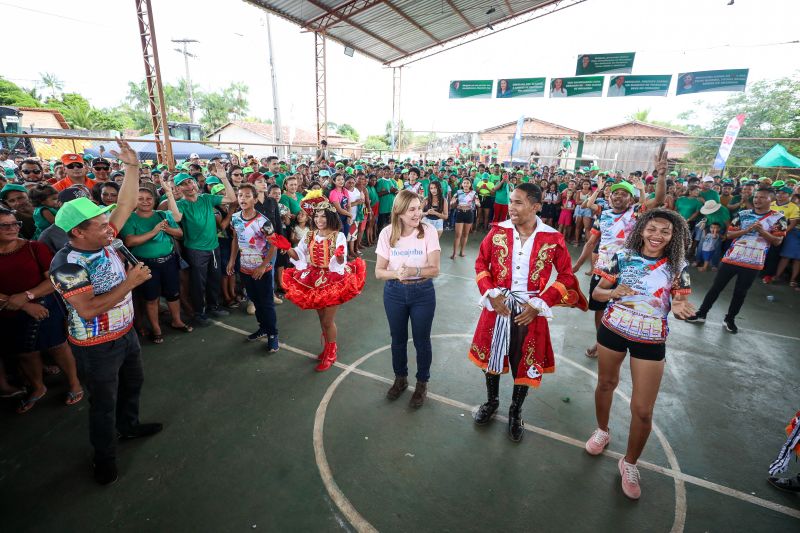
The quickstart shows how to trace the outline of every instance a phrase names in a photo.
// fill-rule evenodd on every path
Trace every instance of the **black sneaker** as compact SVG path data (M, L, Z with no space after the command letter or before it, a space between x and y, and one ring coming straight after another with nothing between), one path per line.
M101 461L96 461L93 465L93 477L98 484L105 486L114 483L118 478L118 471L114 460L105 460Z
M194 317L194 321L196 325L203 327L207 326L211 324L211 322L209 318L206 314L202 313L196 313Z
M247 336L248 341L255 341L262 338L267 336L267 333L260 329Z
M271 353L274 353L278 351L280 347L279 344L278 336L276 335L271 335L273 336L269 336L268 342L267 351Z
M739 333L738 332L738 328L736 325L733 317L725 317L724 321L723 322L725 327L727 331L733 334Z
M213 307L208 310L208 314L216 318L221 318L225 317L230 316L230 312L220 307Z
M703 323L707 320L705 315L697 314L697 313L685 319L686 322L693 323Z
M163 424L159 423L146 423L144 424L139 424L119 434L119 440L124 441L138 438L151 436L160 432L163 428Z
M795 478L787 478L769 477L768 482L774 487L780 490L789 492L800 493L800 474Z

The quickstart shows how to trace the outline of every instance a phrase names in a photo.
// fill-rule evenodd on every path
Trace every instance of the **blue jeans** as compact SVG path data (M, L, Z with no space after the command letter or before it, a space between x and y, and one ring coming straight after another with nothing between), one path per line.
M430 337L436 304L434 285L431 279L418 283L404 284L396 280L389 280L384 287L384 306L389 324L391 337L392 363L395 375L404 377L408 375L407 361L408 323L410 318L414 345L417 355L417 370L416 379L420 382L428 382L430 377L430 368L432 360L432 349Z
M277 325L277 320L274 301L272 272L267 272L260 279L256 280L250 275L241 272L241 278L244 284L248 298L252 301L255 307L255 314L259 325L259 329L271 336L278 334Z

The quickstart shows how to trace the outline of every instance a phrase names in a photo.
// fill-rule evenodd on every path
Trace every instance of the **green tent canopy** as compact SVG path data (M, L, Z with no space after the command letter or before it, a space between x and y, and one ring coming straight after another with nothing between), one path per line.
M788 152L785 147L780 144L776 144L764 155L760 159L754 163L754 167L781 168L800 168L800 158L793 155Z

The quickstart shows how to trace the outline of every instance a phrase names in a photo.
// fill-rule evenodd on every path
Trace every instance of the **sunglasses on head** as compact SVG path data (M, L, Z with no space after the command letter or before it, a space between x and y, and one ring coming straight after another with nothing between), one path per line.
M96 166L92 168L95 170L102 171L108 171L110 170L110 166Z
M21 173L26 175L29 174L40 174L43 172L42 171L38 169L33 169L35 170L22 170L20 171Z
M85 166L81 163L71 163L66 165L66 168L71 169L81 169Z

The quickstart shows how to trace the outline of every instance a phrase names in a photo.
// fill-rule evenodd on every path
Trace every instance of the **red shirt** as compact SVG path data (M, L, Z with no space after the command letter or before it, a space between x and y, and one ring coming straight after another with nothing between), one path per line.
M0 254L0 293L9 296L30 290L37 286L46 278L45 273L49 270L53 255L47 246L37 241L27 241L21 248L9 254ZM4 310L0 312L0 317L7 317L12 316L19 311Z

